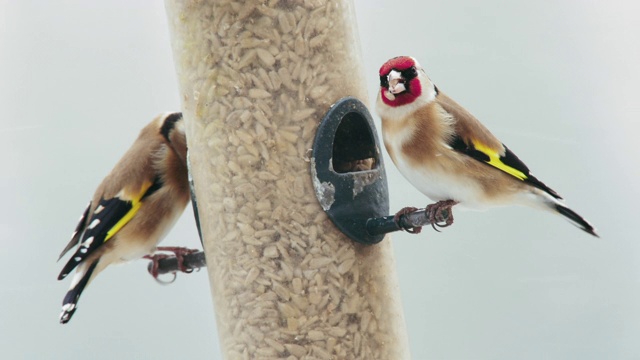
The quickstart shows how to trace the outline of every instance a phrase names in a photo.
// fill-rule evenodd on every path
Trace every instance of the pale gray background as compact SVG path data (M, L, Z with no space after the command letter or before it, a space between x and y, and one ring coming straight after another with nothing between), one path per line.
M562 194L570 205L598 226L603 239L592 238L552 215L523 208L507 208L481 212L456 212L456 224L438 234L427 228L421 236L398 234L393 239L413 358L417 359L640 359L640 273L637 222L639 197L638 120L640 111L640 4L632 1L475 1L357 0L356 7L365 69L372 100L377 87L377 69L388 58L402 54L417 56L438 86L473 112L533 169L536 175ZM218 358L219 353L206 272L182 276L172 286L159 286L145 273L146 261L109 268L87 289L75 318L66 327L58 324L59 307L69 281L55 281L62 264L55 262L94 188L130 145L140 128L159 112L180 109L163 3L159 1L0 1L0 200L0 227L2 282L0 289L0 349L3 358L132 359ZM407 205L424 206L429 201L407 184L386 157L393 210ZM198 245L190 209L167 238L164 244Z

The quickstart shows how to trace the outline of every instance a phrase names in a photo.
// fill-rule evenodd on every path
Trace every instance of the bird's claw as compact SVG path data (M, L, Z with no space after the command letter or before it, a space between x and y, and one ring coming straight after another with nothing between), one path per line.
M452 207L459 202L452 200L444 200L427 206L426 209L432 228L437 231L440 232L436 227L440 228L444 228L449 226L453 224L454 220L452 209Z
M400 224L400 220L401 216L411 213L417 210L418 210L418 208L412 207L404 207L394 215L394 220L397 225L403 230L409 233L413 234L417 234L421 233L422 229L422 226L421 226L410 228L405 227Z
M189 268L184 265L184 256L197 252L198 250L181 247L158 247L156 250L160 252L169 252L173 253L177 260L178 266L178 270L185 273L189 273L193 272L193 268ZM159 261L171 257L169 254L156 253L152 255L147 255L142 257L151 261L150 267L148 269L149 272L156 281L162 284L169 284L174 282L177 276L177 272L172 272L173 276L173 279L169 281L164 281L159 279Z

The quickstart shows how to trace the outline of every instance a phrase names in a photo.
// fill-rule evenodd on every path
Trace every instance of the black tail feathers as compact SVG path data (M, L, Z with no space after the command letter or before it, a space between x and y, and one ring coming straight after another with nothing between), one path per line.
M580 228L584 231L596 237L600 237L596 232L595 228L587 221L585 219L569 208L563 205L556 203L555 206L556 211L567 218L569 220L575 225Z
M69 321L77 309L77 305L79 298L89 281L94 270L98 263L98 259L91 264L91 265L87 271L78 283L78 284L68 291L63 300L62 311L60 315L60 323L65 324Z

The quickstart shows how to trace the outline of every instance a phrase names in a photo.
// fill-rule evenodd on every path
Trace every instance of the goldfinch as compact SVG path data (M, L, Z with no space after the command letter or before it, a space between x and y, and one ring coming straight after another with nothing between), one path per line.
M384 144L393 162L406 179L421 192L438 203L427 206L432 221L436 222L443 219L438 214L448 209L449 219L443 226L449 226L453 221L451 209L455 204L474 209L484 209L495 206L508 205L524 205L553 212L563 216L575 225L591 235L598 236L593 226L582 217L565 205L558 194L531 174L527 166L470 113L438 89L426 74L416 59L406 56L391 59L383 64L379 71L380 81L380 90L377 100L377 111L381 118Z
M82 215L70 241L59 256L58 261L72 248L77 248L58 276L58 281L63 279L76 268L69 290L64 298L60 320L63 324L68 322L76 310L79 298L86 286L103 270L109 265L136 259L154 252L158 244L182 213L190 199L186 158L187 148L182 113L177 112L160 115L142 129L136 141L98 187L91 201Z

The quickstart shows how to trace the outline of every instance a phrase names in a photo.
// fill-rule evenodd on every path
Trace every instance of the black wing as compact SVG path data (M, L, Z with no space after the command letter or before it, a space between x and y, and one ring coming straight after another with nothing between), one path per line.
M133 202L127 201L115 197L107 200L101 199L90 218L82 238L82 241L76 251L63 268L59 275L58 280L65 278L71 271L108 240L107 238L108 232L118 224L133 208Z
M89 211L91 207L91 203L90 201L83 214L80 219L76 228L72 235L71 239L59 256L58 261L71 249L79 244L80 238L86 226Z
M108 199L101 199L90 218L86 222L86 226L82 237L82 241L72 257L63 268L58 278L60 280L66 277L70 272L90 255L99 248L132 219L140 208L142 200L149 196L162 187L162 182L160 177L155 177L154 182L143 188L140 194L132 200L125 200L115 197Z
M483 163L491 166L546 192L553 197L557 199L563 199L554 190L550 188L531 174L527 166L509 149L503 144L505 151L504 155L501 155L496 151L481 144L471 142L470 144L464 141L460 136L455 136L449 144L455 150L469 156Z

